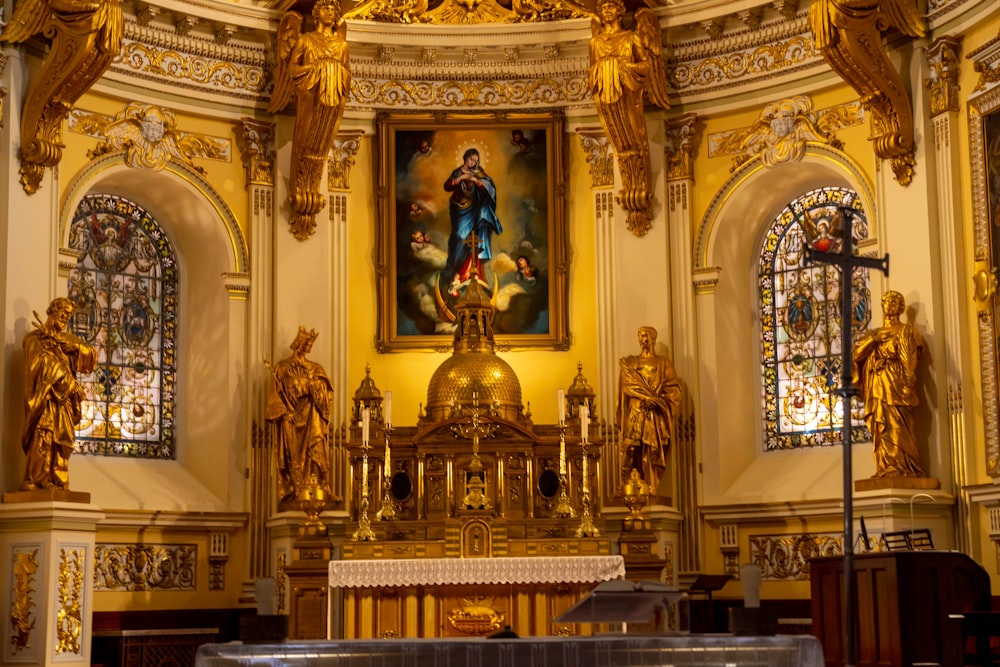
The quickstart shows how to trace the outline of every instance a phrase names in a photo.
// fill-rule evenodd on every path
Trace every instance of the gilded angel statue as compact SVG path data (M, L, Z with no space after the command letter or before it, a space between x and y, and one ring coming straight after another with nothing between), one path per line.
M33 75L22 110L21 137L21 184L28 194L36 193L46 168L58 165L62 155L61 126L76 102L104 73L121 50L124 24L120 0L19 0L11 19L0 36L0 42L19 44L38 34L52 37L52 43L39 72Z
M564 4L591 17L590 64L588 85L601 121L615 150L623 184L616 199L626 212L628 229L638 236L644 236L650 228L652 202L650 152L643 105L647 100L664 109L669 108L665 66L662 59L662 40L659 22L653 10L645 5L634 12L635 30L627 30L622 23L626 10L623 0L598 0L596 14L572 0L561 0Z
M325 197L319 190L326 159L332 147L344 110L350 87L349 56L345 23L340 10L339 0L317 0L311 11L315 26L312 31L302 32L303 16L293 10L284 14L279 25L277 41L278 60L275 79L275 87L268 110L276 114L295 100L296 112L293 136L289 204L292 211L290 223L293 234L300 240L308 238L315 230L315 215L324 207Z
M828 63L860 96L866 109L871 115L872 134L871 139L877 157L889 160L897 181L904 186L911 183L915 158L913 116L910 99L901 77L889 57L881 47L883 31L894 29L910 37L922 37L927 30L916 0L815 0L810 8L809 20L815 46L819 49Z

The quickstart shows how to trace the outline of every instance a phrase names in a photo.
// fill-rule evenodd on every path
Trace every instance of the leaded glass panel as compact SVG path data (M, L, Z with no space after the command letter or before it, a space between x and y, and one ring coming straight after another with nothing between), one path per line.
M80 452L132 457L167 459L174 457L174 411L177 266L170 242L151 215L136 204L119 196L102 194L85 196L77 208L70 231L70 247L79 253L79 260L69 277L69 296L77 306L70 327L99 350L96 370L80 380L87 393L83 406L83 416L76 432L77 447Z
M761 352L765 437L765 449L770 450L841 443L842 399L836 392L841 386L841 363L840 268L835 266L808 263L804 254L807 246L826 252L840 252L842 227L846 215L853 218L853 245L868 237L868 223L857 194L845 188L824 188L808 192L785 207L773 222L764 240L759 263L759 290L761 313ZM867 270L857 267L852 274L853 295L852 328L855 335L867 328L871 317ZM859 404L856 400L851 410L851 439L856 442L868 438Z

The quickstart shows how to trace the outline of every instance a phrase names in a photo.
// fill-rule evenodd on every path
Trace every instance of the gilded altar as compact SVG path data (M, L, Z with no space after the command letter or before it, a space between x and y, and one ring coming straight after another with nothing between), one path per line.
M391 394L379 391L369 373L354 394L352 425L346 448L348 464L345 505L356 530L348 525L340 559L330 563L330 635L348 638L391 637L482 637L509 626L520 635L587 634L592 629L555 623L553 619L603 580L625 576L625 565L604 533L599 501L601 437L591 441L587 429L594 406L594 392L580 372L568 390L559 394L560 418L556 425L535 425L523 405L520 382L510 366L496 354L492 325L493 305L476 278L473 264L473 277L457 305L453 354L438 367L428 385L427 402L415 426L393 427L391 417Z
M343 597L341 624L333 615L334 630L341 630L345 638L483 637L509 628L520 636L590 635L592 626L559 623L554 620L600 582L625 576L625 566L622 556L574 556L556 559L527 557L473 558L387 559L330 562L330 598L335 600L338 589Z

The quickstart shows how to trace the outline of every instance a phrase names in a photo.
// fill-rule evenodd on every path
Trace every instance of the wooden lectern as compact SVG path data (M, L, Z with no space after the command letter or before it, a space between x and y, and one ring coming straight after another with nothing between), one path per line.
M856 659L853 664L859 666L900 667L923 663L948 665L955 645L962 638L948 636L948 614L990 609L990 580L985 570L965 554L947 551L897 551L893 552L856 554L854 561L857 609L856 617ZM842 556L810 559L812 629L823 645L825 665L844 665L843 588L844 566Z

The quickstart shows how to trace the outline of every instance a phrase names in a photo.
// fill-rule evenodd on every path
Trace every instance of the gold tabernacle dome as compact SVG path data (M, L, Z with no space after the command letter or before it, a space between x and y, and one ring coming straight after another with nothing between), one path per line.
M426 413L421 420L421 424L441 422L450 417L453 409L459 405L468 406L476 399L480 405L492 410L497 417L517 423L525 421L520 382L510 365L496 354L493 327L494 305L480 283L478 268L473 261L468 284L456 307L456 323L452 356L440 365L429 382Z

